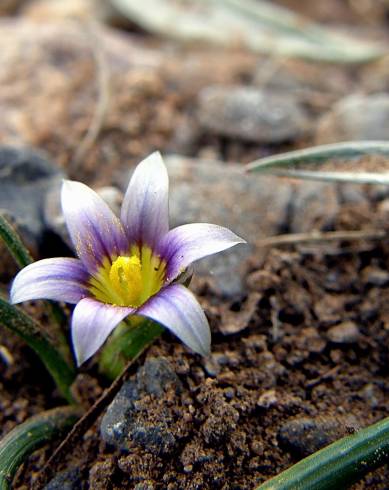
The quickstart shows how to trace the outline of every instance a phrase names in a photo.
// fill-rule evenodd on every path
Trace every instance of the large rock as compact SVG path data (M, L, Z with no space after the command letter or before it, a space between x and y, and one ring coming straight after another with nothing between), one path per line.
M26 147L0 146L0 209L5 209L13 218L23 238L32 250L36 251L42 243L45 225L42 217L46 195L50 189L57 185L63 177L63 173L41 153Z
M360 428L357 419L352 415L343 416L339 415L333 416L325 415L316 417L301 416L288 420L281 425L278 432L278 437L281 445L285 447L296 456L301 457L307 456L336 440L348 434L352 431Z
M169 427L171 421L168 410L164 409L162 413L155 413L152 418L146 417L139 401L144 395L150 395L158 399L162 397L169 389L178 394L182 391L181 382L168 362L163 358L153 358L147 360L137 374L137 379L126 382L109 406L101 422L101 435L104 441L124 451L128 449L130 444L135 444L155 454L169 454L174 450L177 444L176 438Z
M342 99L327 113L320 120L317 127L316 141L321 144L351 140L385 140L389 139L389 95L385 93L379 93L371 95L361 95L357 94L346 97Z
M258 143L276 143L295 139L303 134L308 128L308 118L303 108L293 96L271 91L265 91L248 87L235 87L213 86L201 90L199 97L198 118L204 130L220 135Z

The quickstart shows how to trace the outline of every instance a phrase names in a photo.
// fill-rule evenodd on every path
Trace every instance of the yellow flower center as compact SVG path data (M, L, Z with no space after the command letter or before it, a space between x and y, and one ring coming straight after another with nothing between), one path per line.
M142 269L139 257L134 255L130 257L119 256L113 263L110 269L109 278L112 286L116 292L124 301L130 305L137 303L141 293L143 284L142 281Z
M128 256L120 256L111 261L106 259L100 269L89 279L90 291L95 298L102 302L122 306L138 307L159 291L164 283L166 267L166 263L158 256L154 255L149 247L132 247L131 252Z

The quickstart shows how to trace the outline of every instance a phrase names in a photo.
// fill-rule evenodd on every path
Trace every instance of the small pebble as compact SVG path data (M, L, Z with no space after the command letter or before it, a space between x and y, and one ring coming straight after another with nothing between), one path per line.
M354 416L331 416L330 415L315 417L299 417L289 420L282 424L278 432L279 442L293 453L300 457L309 455L336 440L359 428L358 422Z
M360 337L360 332L358 326L352 321L346 321L341 323L330 328L326 333L327 338L332 342L339 344L349 344L354 343L358 341Z
M200 93L199 99L198 118L204 130L216 134L240 139L244 141L252 141L256 143L274 143L291 140L299 137L307 131L309 126L307 114L293 94L283 94L276 91L265 91L245 86L235 87L212 86L203 89Z
M365 282L370 285L378 287L383 287L389 285L389 272L380 268L372 266L367 266L369 267L364 268L362 272L362 277Z

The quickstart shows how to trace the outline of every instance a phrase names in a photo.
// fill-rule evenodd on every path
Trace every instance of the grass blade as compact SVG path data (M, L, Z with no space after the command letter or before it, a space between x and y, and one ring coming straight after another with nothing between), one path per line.
M302 460L293 466L256 488L256 490L328 490L345 489L371 471L387 463L389 459L389 417L377 423L361 430L352 435L343 438L335 442Z
M185 42L197 42L220 45L226 47L234 46L238 38L241 46L254 52L269 53L273 55L300 57L322 61L345 63L358 63L367 62L383 56L387 51L385 46L360 41L322 27L286 8L260 0L194 0L188 1L185 9L174 0L145 0L141 3L137 0L111 0L117 10L132 21L149 31Z
M8 250L20 268L23 268L32 263L33 259L30 253L24 244L16 230L6 218L3 213L0 212L0 240L3 240ZM71 361L71 355L67 341L62 329L62 325L64 322L64 315L62 309L56 303L49 301L46 302L48 312L53 322L53 327L55 330L55 336L59 348L68 361Z
M81 408L68 406L53 409L34 416L16 427L3 438L0 442L0 488L3 490L10 490L12 487L12 481L18 468L31 453L45 444L65 434L67 430L71 428L82 414Z
M53 344L48 335L44 333L38 323L20 309L10 304L0 296L0 326L7 328L22 338L37 354L48 370L62 394L69 402L73 402L70 390L70 386L74 380L75 376L75 372L73 368L69 366L63 357Z
M34 261L28 250L23 243L18 234L14 228L5 217L3 213L0 213L0 239L2 239L13 257L21 269Z
M383 141L353 141L324 145L284 153L256 160L246 165L245 170L248 172L260 172L280 176L284 176L296 178L327 181L332 182L346 182L376 184L382 184L389 185L389 172L357 172L335 171L306 170L306 166L312 164L317 166L333 159L351 160L372 155L389 156L389 142ZM303 170L300 166L304 166Z

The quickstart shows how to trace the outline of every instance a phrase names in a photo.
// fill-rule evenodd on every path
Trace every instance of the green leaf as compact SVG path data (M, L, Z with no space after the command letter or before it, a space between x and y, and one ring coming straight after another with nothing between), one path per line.
M69 366L48 335L44 333L38 323L20 309L10 304L0 296L0 325L12 331L22 338L37 354L53 378L63 396L70 402L72 402L72 397L70 391L70 386L74 380L75 376L75 372L73 368Z
M33 262L33 259L14 228L0 211L0 239L2 239L13 257L21 269Z
M0 442L0 486L1 490L11 490L14 476L18 468L31 453L45 444L65 434L74 424L78 420L82 413L80 407L72 407L66 406L53 409L34 416L23 423L17 426L6 435Z
M258 487L257 490L341 490L345 489L371 471L389 462L389 417L377 423L361 430L352 435L343 438L335 442L302 460L296 464Z
M160 336L164 329L161 325L151 320L141 317L131 316L126 321L121 323L114 331L104 347L101 353L99 365L101 371L108 379L113 380L122 372L128 361L137 357L157 338Z
M23 268L32 263L33 259L28 250L23 243L18 233L4 215L0 211L0 240L3 240L7 248L20 268ZM58 347L67 360L71 362L72 360L69 345L62 329L62 325L64 322L64 315L62 309L55 303L50 301L46 301L47 311L53 322L53 328L55 331L55 336Z
M228 48L235 45L238 38L240 46L251 51L286 57L299 57L323 61L346 63L356 63L367 62L384 56L388 49L382 44L365 42L313 23L308 19L288 9L263 0L186 0L184 9L176 0L145 0L141 3L137 0L110 0L115 8L124 16L145 29L160 35L185 42L196 42L220 45Z
M333 159L352 160L366 156L374 155L389 156L389 142L383 141L353 141L317 146L284 153L256 160L246 165L245 169L249 172L260 172L273 175L305 179L318 180L333 182L345 182L389 185L389 172L357 172L335 171L306 170L306 166L311 164L317 166ZM303 170L300 166L304 166Z

